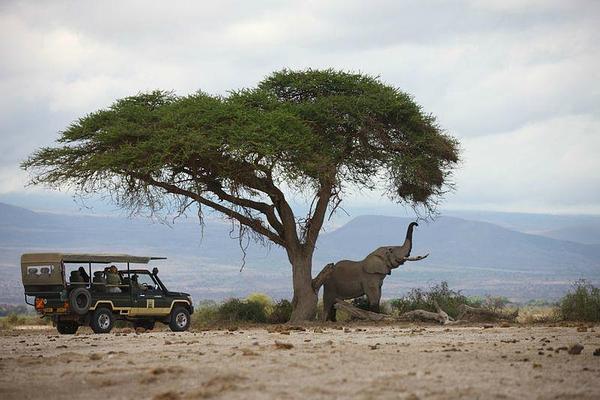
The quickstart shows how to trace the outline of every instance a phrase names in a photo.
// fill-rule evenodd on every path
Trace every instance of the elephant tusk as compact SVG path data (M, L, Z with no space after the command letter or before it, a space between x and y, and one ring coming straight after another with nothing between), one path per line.
M429 255L429 253L426 254L422 256L406 257L405 256L404 261L418 261L427 258Z

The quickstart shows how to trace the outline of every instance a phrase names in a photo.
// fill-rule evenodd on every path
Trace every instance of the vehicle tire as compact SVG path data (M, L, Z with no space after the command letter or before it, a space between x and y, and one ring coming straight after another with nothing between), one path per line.
M107 308L102 307L95 310L93 314L91 319L90 326L94 333L109 333L113 327L115 318L111 310Z
M77 322L73 321L58 321L56 324L57 331L61 334L75 334L78 329L79 325Z
M153 320L143 320L139 321L135 321L133 324L134 328L136 328L140 327L145 329L146 330L153 330L155 326L155 321Z
M190 319L190 315L187 309L183 307L177 307L172 310L170 318L169 326L172 331L177 332L186 331L189 327L191 321Z
M73 289L69 295L69 301L71 309L78 315L85 315L88 311L91 306L91 295L88 289L81 287L79 288Z

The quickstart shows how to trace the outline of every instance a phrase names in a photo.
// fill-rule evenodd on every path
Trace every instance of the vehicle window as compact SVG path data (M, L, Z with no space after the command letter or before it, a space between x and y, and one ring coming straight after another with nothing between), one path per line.
M55 267L52 265L45 265L43 266L29 266L27 269L27 274L30 275L35 275L39 276L43 274L44 275L50 275Z
M139 274L138 277L138 284L140 285L147 286L148 289L152 290L156 289L156 285L154 281L150 275L146 274Z

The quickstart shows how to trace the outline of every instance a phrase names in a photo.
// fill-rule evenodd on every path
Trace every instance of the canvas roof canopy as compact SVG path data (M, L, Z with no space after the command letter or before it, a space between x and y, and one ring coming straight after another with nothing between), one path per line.
M154 260L167 259L165 257L136 256L124 254L114 254L100 253L96 254L90 253L27 253L22 255L21 259L21 263L28 263L51 262L62 261L66 263L117 263L122 262L147 264L149 261Z

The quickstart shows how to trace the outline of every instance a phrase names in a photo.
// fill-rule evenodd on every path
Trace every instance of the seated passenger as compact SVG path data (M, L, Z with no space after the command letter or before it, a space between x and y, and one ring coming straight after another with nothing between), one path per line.
M89 283L90 281L90 277L87 272L86 272L84 267L79 267L78 269L79 273L83 280L83 282Z
M133 274L131 278L131 286L134 291L143 291L147 290L147 286L141 285L139 284L138 280L138 276L137 274Z
M112 265L108 270L106 273L106 281L108 286L106 292L111 293L120 293L121 289L115 285L121 285L121 280L117 270L116 266ZM113 285L115 286L110 286Z
M103 292L106 290L106 280L104 276L105 273L102 271L95 271L94 274L93 281L93 285L94 289L98 291Z

